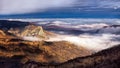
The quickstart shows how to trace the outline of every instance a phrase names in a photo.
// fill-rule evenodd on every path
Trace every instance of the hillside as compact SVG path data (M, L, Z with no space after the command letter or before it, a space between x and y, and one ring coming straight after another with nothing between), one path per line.
M22 66L17 66L18 65L25 64L30 62L34 62L44 64L53 64L62 63L67 61L71 59L73 59L77 57L81 57L86 56L91 54L91 52L85 48L83 47L79 47L75 45L70 43L71 42L61 41L54 41L49 42L44 40L49 39L49 37L56 36L57 34L47 31L42 28L42 26L37 26L30 23L23 24L23 22L20 23L16 21L0 21L0 53L0 67L5 68L16 68L16 65L17 67L18 68ZM32 39L24 39L27 37L32 37ZM39 38L38 39L37 41L32 40L35 38ZM3 23L7 22L6 23L6 24ZM17 24L17 28L16 26ZM21 65L23 66L25 65Z
M44 67L42 68L119 68L120 66L120 45L117 45L117 46L107 49L92 55L84 57L80 57L72 60L70 60L64 63L58 64L54 65L56 64L50 65L52 64L48 65L44 65L39 63L33 62L31 62L24 64L23 68L32 68L33 67L40 68Z
M78 47L68 42L64 41L55 42L39 41L27 41L17 38L13 38L9 37L7 38L2 38L2 40L0 40L0 67L6 68L12 68L16 67L12 65L16 64L16 62L22 64L24 64L28 62L32 62L31 61L40 63L45 64L53 64L62 63L69 60L77 57L81 57L86 56L91 54L88 50L82 47ZM7 67L6 66L7 64Z

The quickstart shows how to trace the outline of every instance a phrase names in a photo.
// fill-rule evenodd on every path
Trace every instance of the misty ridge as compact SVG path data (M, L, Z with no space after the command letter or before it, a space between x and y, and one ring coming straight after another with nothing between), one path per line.
M33 24L41 26L46 30L53 32L57 34L58 34L58 35L54 37L51 37L48 39L44 41L67 41L74 44L79 47L80 46L84 47L92 51L94 52L92 53L96 52L112 47L115 45L120 44L120 34L119 36L120 32L120 27L119 20L116 20L117 23L112 23L114 22L109 23L108 24L109 20L108 21L104 20L93 20L89 19L91 20L85 21L86 20L78 21L76 22L77 21L72 20L74 21L67 21L66 23L66 20L52 20L38 21L35 23L33 23ZM41 40L35 37L24 37L24 39L32 41L38 41ZM87 24L86 22L92 22L91 24ZM103 21L108 23L102 23L100 22L104 22ZM77 23L72 23L70 22L75 22ZM84 22L82 23L78 23L79 22Z
M115 45L120 44L120 20L118 19L29 19L31 20L23 19L17 19L15 20L26 22L28 21L37 26L42 26L44 30L46 30L57 34L57 36L53 37L55 36L49 37L50 38L44 41L67 41L72 43L78 46L78 47L81 46L86 48L94 52L97 52L114 46ZM25 40L34 41L41 41L41 39L36 37L26 36L22 38ZM12 20L11 18L10 20Z
M17 19L15 20L14 18L15 23L12 23L12 19L7 19L9 20L8 24L9 24L10 20L12 25L11 26L7 26L7 25L5 26L9 29L11 28L13 24L15 24L14 26L15 28L21 24L20 28L23 28L22 24L26 26L28 24L27 22L30 22L32 24L38 26L36 27L33 28L37 28L39 26L42 26L43 30L51 32L56 34L55 36L53 35L54 36L49 36L49 38L48 39L44 39L44 41L54 42L57 41L66 41L71 43L79 47L83 47L93 52L93 53L96 52L109 48L114 47L112 46L120 44L120 20L118 19L33 19L29 20L25 19ZM42 39L35 36L34 37L32 36L22 36L22 39L32 41L42 41ZM17 24L18 22L16 21L19 21L24 22L22 23ZM23 29L21 30L25 31L24 32L29 30ZM30 29L33 26L29 26ZM27 35L29 33L28 31ZM26 23L24 23L25 21ZM1 26L2 28L2 25Z

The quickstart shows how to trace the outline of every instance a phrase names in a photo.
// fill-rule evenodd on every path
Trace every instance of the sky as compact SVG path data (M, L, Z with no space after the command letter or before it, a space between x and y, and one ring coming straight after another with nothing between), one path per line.
M0 0L0 18L120 18L120 0Z

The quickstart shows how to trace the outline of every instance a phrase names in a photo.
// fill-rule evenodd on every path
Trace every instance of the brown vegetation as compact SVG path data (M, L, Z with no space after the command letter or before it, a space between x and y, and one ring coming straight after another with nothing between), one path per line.
M81 57L92 54L89 51L82 47L78 47L68 42L64 41L55 42L39 41L26 41L14 36L10 36L5 33L5 32L1 30L2 33L0 33L0 67L7 68L9 68L9 64L10 66L16 64L16 62L17 62L19 66L19 62L20 64L24 64L28 62L37 62L43 64L53 64L62 63L69 60L74 58L82 56ZM2 63L6 64L2 66L1 63ZM7 63L8 67L6 65ZM11 67L13 68L15 66Z
M48 65L44 65L39 63L34 62L30 62L23 65L23 68L33 68L31 67L38 68L119 68L120 66L120 45L114 47L113 48L107 49L92 55L84 57L80 57L72 60L70 60L64 63L58 64L54 64L52 65L53 64Z

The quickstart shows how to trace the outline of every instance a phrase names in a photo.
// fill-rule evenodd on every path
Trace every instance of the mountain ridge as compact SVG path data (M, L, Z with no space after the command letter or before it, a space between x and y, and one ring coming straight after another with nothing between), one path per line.
M45 41L44 38L40 37L42 36L49 37L47 38L58 35L51 32L45 30L40 26L32 25L28 23L30 22L26 23L29 25L23 24L21 27L21 25L18 27L13 27L16 25L16 21L15 24L10 21L6 21L10 23L7 23L5 24L10 25L12 23L12 26L9 27L9 26L7 28L6 27L6 25L2 24L2 27L0 27L1 28L5 28L7 30L1 29L0 34L0 67L7 68L14 67L16 66L13 66L15 62L19 63L24 64L30 61L39 62L42 64L46 64L50 63L52 64L61 63L67 61L67 60L75 58L81 56L81 57L84 56L91 54L91 52L85 48L83 47L79 47L69 42L65 41ZM39 38L44 40L37 40L33 41L34 37ZM32 39L24 39L25 36L32 37ZM2 63L9 65L7 66L1 66ZM37 35L32 36L35 32L38 33ZM39 31L41 33L43 34L39 34ZM17 25L20 24L19 22ZM21 29L22 26L22 31ZM29 36L27 35L30 34ZM10 61L10 65L9 63Z

